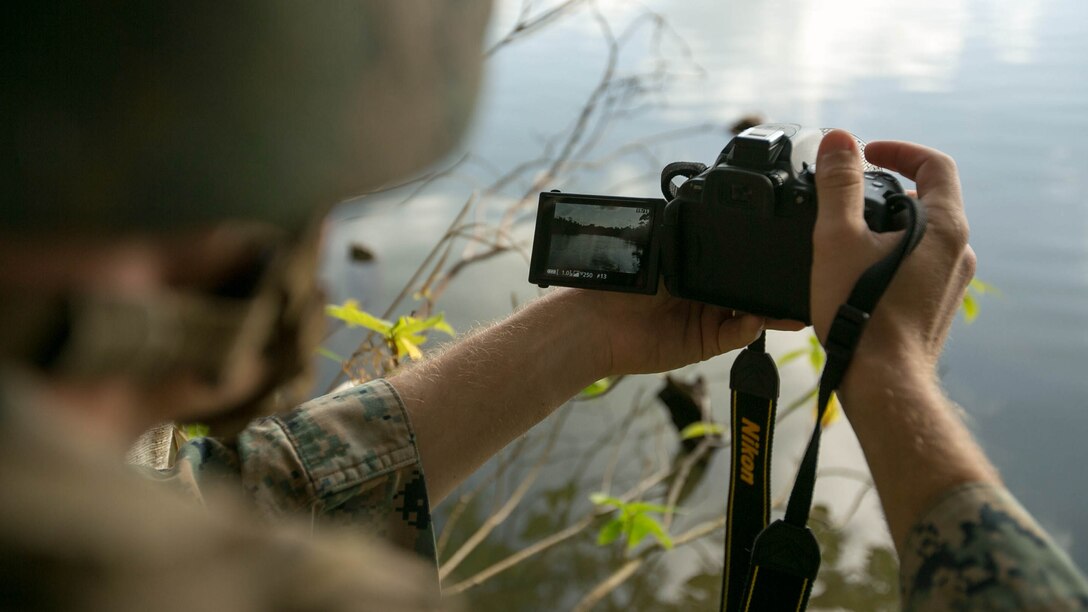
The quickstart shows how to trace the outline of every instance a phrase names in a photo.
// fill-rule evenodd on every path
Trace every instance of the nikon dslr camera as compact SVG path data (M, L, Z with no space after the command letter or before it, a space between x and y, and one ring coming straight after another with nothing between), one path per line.
M650 294L656 294L660 276L671 295L755 314L810 323L810 287L813 250L812 238L818 207L814 176L816 151L825 131L792 124L763 124L744 131L729 142L711 166L688 162L671 163L662 170L661 185L665 199L541 192L528 281L544 287L551 285ZM904 191L895 177L870 165L865 172L865 221L876 232L903 230L906 220L902 205L887 200Z

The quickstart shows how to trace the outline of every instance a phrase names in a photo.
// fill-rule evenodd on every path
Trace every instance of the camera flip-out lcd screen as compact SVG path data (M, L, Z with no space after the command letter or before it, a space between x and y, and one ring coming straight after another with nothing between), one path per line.
M657 290L657 238L655 230L664 201L660 199L583 196L553 192L541 194L529 281L542 285L557 285L651 293Z

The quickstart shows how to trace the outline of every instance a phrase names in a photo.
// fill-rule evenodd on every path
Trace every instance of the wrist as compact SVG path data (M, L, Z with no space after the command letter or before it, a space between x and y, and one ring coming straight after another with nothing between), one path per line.
M902 552L907 533L936 497L964 483L975 482L1000 483L999 477L971 436L963 422L960 410L943 393L931 363L917 355L913 359L908 355L871 362L871 357L864 355L852 364L840 392L843 407L864 454L882 503L890 532L898 549Z
M873 352L859 350L851 362L838 392L848 415L854 405L865 411L878 410L895 403L895 398L936 395L942 395L934 367L925 355L916 351L891 351Z

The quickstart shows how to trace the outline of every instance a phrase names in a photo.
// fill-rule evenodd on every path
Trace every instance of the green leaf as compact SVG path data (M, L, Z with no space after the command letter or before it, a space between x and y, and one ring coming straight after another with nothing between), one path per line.
M1001 293L999 289L993 285L983 281L977 278L973 278L969 285L969 289L979 295L984 295L988 293L992 293L999 296Z
M429 339L421 333L427 330L435 329L455 336L454 330L444 320L444 315L440 313L425 320L421 320L411 316L400 316L387 335L392 342L396 349L398 358L408 356L414 360L421 359L423 355L419 347Z
M591 384L580 391L579 396L580 399L591 399L600 396L609 391L618 379L618 377L606 377Z
M400 358L406 355L414 360L418 360L422 358L422 352L419 348L416 343L412 342L410 338L398 335L394 337L394 341L397 351L397 357Z
M630 550L636 547L646 536L650 535L651 532L646 520L638 520L643 519L654 520L640 515L632 517L628 526L628 536L627 549Z
M179 425L179 428L186 438L190 440L208 436L210 430L208 425L198 423L192 423L188 424Z
M627 547L629 550L635 547L646 537L651 535L656 539L667 549L671 549L673 544L671 539L658 521L647 515L643 514L638 514L632 517L628 538L628 543Z
M443 332L451 337L456 337L456 332L445 320L444 313L439 313L425 320L424 323L428 328L432 328L437 331Z
M812 334L809 338L809 346L793 350L780 357L777 362L780 367L803 357L807 357L814 370L818 372L821 371L825 361L825 353L816 336Z
M979 279L975 278L970 281L967 289L964 294L962 306L965 322L969 324L974 322L977 318L979 313L979 298L984 295L988 294L1001 295L1000 290L994 286Z
M700 421L691 424L686 427L680 432L681 438L685 440L715 435L720 436L724 434L724 429L723 425L717 423Z
M361 326L381 334L386 337L390 336L393 325L392 323L374 316L360 309L356 300L346 300L342 306L326 305L326 315L341 320L351 326Z
M821 426L825 428L837 421L841 416L842 412L841 405L838 400L836 393L833 392L830 397L821 422ZM814 413L818 413L818 407L814 409Z
M642 502L633 502L624 505L624 510L632 514L639 514L648 512L663 513L675 513L675 509L668 506L653 504Z
M800 348L789 352L779 358L778 363L780 367L798 359L808 354L810 349L804 348Z
M427 337L422 335L396 332L392 335L394 339L403 339L415 345L421 345L427 341Z
M825 353L816 336L812 335L809 339L810 344L809 355L810 362L813 368L816 372L820 372L822 370L825 360Z
M411 316L403 317L398 321L395 331L399 333L416 334L431 329L444 332L451 336L455 336L456 334L451 326L446 323L444 319L444 313L440 313L423 320Z
M964 294L962 305L965 322L969 324L974 322L977 318L978 314L978 303L976 297L969 291Z
M633 522L643 526L647 532L655 537L664 548L669 549L673 548L673 543L670 537L658 521L646 515L637 515L633 520ZM634 524L632 527L632 534L634 531Z
M625 502L617 498L609 496L600 492L590 494L589 498L592 503L597 506L610 505L620 509L625 506Z
M451 337L455 337L457 334L455 330L448 323L443 320L440 320L433 325L433 328L437 331L443 332L444 333Z
M623 530L623 523L619 518L615 518L604 525L598 533L597 544L602 546L610 544L616 540L621 534Z
M314 352L318 355L327 358L337 363L341 364L347 359L326 348L322 347L318 347Z

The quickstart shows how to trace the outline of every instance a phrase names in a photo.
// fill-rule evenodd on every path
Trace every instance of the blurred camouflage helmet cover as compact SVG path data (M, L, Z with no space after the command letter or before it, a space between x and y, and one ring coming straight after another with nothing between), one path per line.
M252 219L293 229L334 203L423 166L445 153L463 132L476 95L489 2L477 0L322 1L258 0L227 2L169 1L91 2L74 1L21 3L4 22L4 89L0 103L4 164L0 229L144 231L197 227L228 219Z

